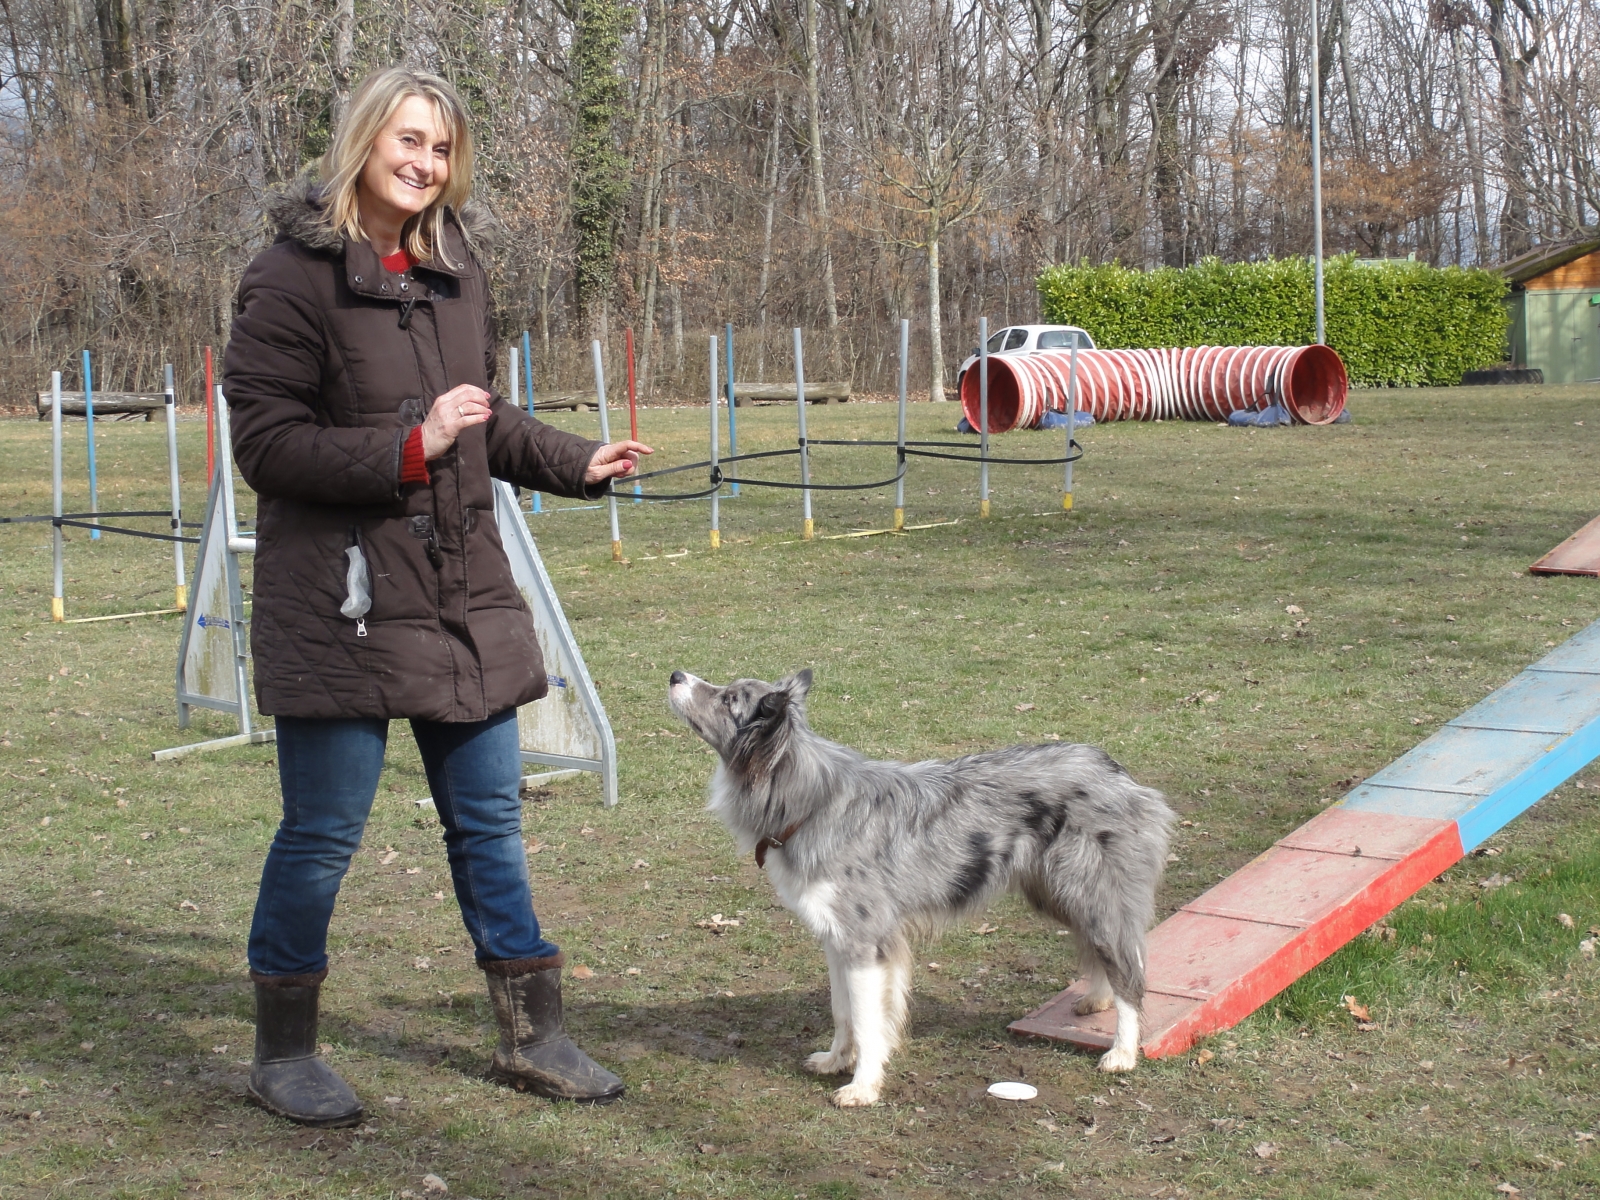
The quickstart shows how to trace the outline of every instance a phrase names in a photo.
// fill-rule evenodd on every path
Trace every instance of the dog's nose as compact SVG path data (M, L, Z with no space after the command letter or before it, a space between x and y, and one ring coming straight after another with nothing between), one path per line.
M686 682L687 678L686 674L681 670L675 670L670 677L669 684L674 686Z

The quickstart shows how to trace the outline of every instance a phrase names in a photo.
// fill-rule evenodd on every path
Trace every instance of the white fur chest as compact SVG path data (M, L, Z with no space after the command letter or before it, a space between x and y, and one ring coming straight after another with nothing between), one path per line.
M824 880L808 880L800 873L790 868L781 849L775 849L768 852L766 870L780 899L818 938L829 939L839 931L834 911L837 891L831 882Z

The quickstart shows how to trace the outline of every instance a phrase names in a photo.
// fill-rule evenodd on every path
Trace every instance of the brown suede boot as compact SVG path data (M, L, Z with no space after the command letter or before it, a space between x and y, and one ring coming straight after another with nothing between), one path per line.
M255 986L257 1011L255 1053L248 1090L249 1096L270 1112L301 1124L317 1127L340 1127L358 1124L364 1117L364 1107L344 1080L319 1056L317 1040L319 989L328 971L294 976L268 976L250 972Z
M543 958L481 961L501 1033L490 1071L490 1077L521 1090L529 1090L546 1097L593 1104L609 1103L621 1097L626 1087L621 1079L590 1059L571 1040L563 1029L560 971L564 964L563 954Z

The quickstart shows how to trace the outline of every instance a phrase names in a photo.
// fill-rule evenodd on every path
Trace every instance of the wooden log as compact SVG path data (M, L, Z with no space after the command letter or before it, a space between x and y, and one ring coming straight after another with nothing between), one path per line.
M774 402L793 401L795 397L794 383L743 383L735 381L734 386L736 407L751 402ZM805 387L805 396L809 403L828 403L848 401L853 393L850 381L808 381Z
M95 417L115 416L122 420L142 415L146 421L153 421L155 413L163 408L166 402L164 394L146 394L96 391L94 398ZM61 395L63 416L86 416L85 394L81 391L71 392L63 391ZM52 392L38 392L37 407L40 421L50 419L53 402Z
M586 407L592 410L598 410L598 392L590 391L575 393L555 393L542 400L536 399L534 406L534 411L577 410L581 407Z

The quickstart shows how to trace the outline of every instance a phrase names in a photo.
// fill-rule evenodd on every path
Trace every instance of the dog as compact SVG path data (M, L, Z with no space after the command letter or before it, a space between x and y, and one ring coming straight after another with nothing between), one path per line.
M720 687L679 670L670 675L669 705L720 757L707 806L767 871L779 896L823 944L829 969L834 1032L830 1049L810 1055L803 1067L822 1076L853 1072L852 1081L832 1094L839 1107L871 1106L880 1097L886 1064L906 1024L912 962L910 938L935 932L982 908L1003 890L1016 889L1041 913L1072 930L1090 989L1077 1006L1080 1014L1116 1007L1114 1045L1098 1060L1101 1071L1124 1072L1136 1067L1145 972L1145 937L1165 863L1173 813L1159 792L1136 784L1102 749L1065 743L1019 746L955 759L908 764L872 760L811 730L804 708L813 673L805 670L774 683L744 678Z

